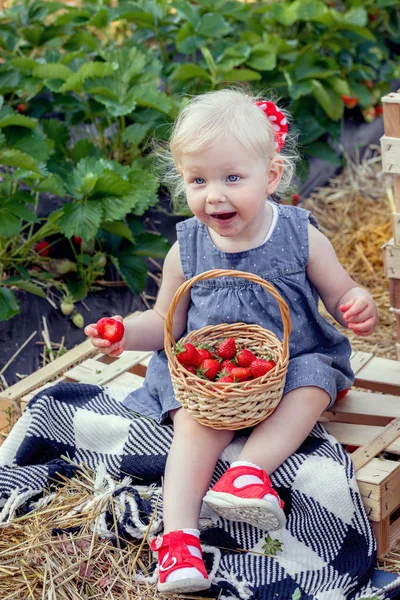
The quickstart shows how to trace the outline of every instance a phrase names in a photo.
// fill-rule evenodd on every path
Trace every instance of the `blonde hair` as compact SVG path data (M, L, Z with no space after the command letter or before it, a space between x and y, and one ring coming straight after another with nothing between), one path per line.
M269 161L279 156L284 166L283 174L276 193L280 195L288 189L293 176L298 155L295 149L295 136L290 129L283 148L279 153L275 148L275 133L271 122L262 110L254 103L258 100L265 100L264 97L255 96L237 87L204 93L191 98L181 110L173 126L168 148L157 147L155 151L162 183L170 190L174 208L179 208L185 198L184 183L178 168L182 154L200 151L208 147L217 140L231 135L248 150L255 153ZM288 120L289 114L280 108Z

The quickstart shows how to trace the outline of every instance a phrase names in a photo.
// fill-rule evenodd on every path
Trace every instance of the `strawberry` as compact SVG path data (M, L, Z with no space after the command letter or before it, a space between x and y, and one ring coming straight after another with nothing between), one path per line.
M113 343L121 341L124 335L124 327L123 323L113 318L102 318L96 323L96 328L100 337Z
M299 202L300 198L299 194L296 193L292 195L292 204L295 206L297 206L298 202Z
M67 299L65 300L63 300L60 305L61 312L66 316L71 315L73 312L75 308L74 303L71 301Z
M382 116L383 112L383 107L381 105L377 105L375 108L375 113L377 117L378 117Z
M175 351L177 359L179 363L185 366L191 366L198 367L201 363L203 359L193 344L189 343L181 344L177 343L175 347Z
M73 239L76 244L80 247L82 243L82 238L78 236L73 236Z
M372 122L376 117L376 110L374 106L370 106L362 111L363 116L365 121L368 123Z
M220 343L218 347L218 354L221 358L226 359L233 358L236 354L237 349L236 348L236 343L234 338L228 338Z
M244 380L250 379L251 375L251 371L249 368L239 367L235 367L231 372L230 376L232 377L235 382L246 381Z
M200 354L203 360L207 359L212 358L212 354L211 353L208 349L204 348L197 348L198 353Z
M81 313L80 313L77 312L72 315L72 321L76 327L81 328L84 326L84 319Z
M232 377L228 375L226 375L219 378L217 379L218 383L233 383L234 381Z
M252 375L254 379L260 377L268 372L276 365L275 361L271 360L260 359L256 359L250 366L250 370Z
M236 367L236 364L231 360L227 359L221 362L221 371L225 371L228 374L230 374L232 370L232 369Z
M190 365L186 365L188 366L185 366L186 370L193 374L196 374L197 372L196 367Z
M344 95L341 95L341 97L346 107L346 108L351 109L353 108L357 105L358 101L356 97Z
M21 114L25 113L28 108L28 105L24 103L21 103L16 106L16 110Z
M35 249L37 253L41 256L45 257L49 256L50 252L50 244L45 240L41 240L43 241L39 241L35 246Z
M205 359L201 364L200 369L200 373L204 375L207 379L212 380L214 380L220 368L220 364L218 360L214 359Z
M243 349L237 354L236 358L237 364L240 367L249 367L253 361L257 358L252 352L247 349Z

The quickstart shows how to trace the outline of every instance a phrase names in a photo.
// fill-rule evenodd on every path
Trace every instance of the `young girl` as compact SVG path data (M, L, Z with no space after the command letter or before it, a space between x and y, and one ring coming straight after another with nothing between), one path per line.
M349 341L318 313L318 296L336 321L364 337L374 331L378 318L375 302L367 291L359 287L340 265L330 242L318 230L316 220L304 209L276 204L267 198L288 185L293 169L293 157L285 156L286 117L272 102L260 101L241 91L221 90L194 97L179 114L170 139L170 150L174 169L168 176L178 184L176 194L183 191L194 217L177 224L177 240L165 258L162 283L155 306L127 323L124 339L115 345L99 338L95 325L88 325L85 330L94 345L110 356L119 356L123 350L156 350L149 365L144 386L129 395L124 404L163 423L168 417L173 420L174 436L166 466L164 486L164 535L152 541L152 549L158 552L159 570L158 590L166 592L184 592L204 590L211 586L202 558L198 527L202 499L223 517L252 524L263 529L272 530L285 526L284 505L268 478L305 440L323 411L333 404L339 392L351 386L354 380L349 361L351 351ZM289 306L292 325L290 340L290 358L283 398L273 414L253 429L238 458L212 489L208 490L217 460L234 435L232 431L214 429L201 425L184 411L174 396L163 345L164 320L174 293L185 280L210 269L236 269L253 273L271 282ZM178 306L174 315L174 338L178 341L186 332L212 324L242 322L261 324L282 339L282 326L278 304L260 286L235 278L217 278L198 282Z

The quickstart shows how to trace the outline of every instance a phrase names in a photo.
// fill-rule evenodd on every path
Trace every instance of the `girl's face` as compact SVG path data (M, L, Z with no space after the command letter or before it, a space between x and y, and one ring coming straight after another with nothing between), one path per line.
M275 159L269 162L257 154L246 149L232 136L227 136L206 149L196 152L184 154L180 157L180 169L184 182L188 204L193 214L219 236L233 238L237 241L250 242L265 229L266 219L266 197L277 189L283 170L281 161Z

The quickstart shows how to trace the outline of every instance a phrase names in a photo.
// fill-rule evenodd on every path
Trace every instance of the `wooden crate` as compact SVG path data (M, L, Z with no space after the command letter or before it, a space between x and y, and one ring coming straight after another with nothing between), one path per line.
M371 353L355 352L351 360L356 377L355 386L361 390L351 390L346 397L336 403L333 410L324 414L321 419L324 425L340 443L359 447L352 455L357 472L357 479L366 510L375 532L378 546L378 556L382 557L394 548L400 538L400 517L396 514L400 507L400 461L377 457L384 449L396 456L400 455L400 366L398 361L374 357ZM53 362L0 393L0 442L31 398L39 391L57 382L76 382L123 387L134 389L142 385L151 352L125 352L117 359L106 357L93 348L91 341L87 340Z

